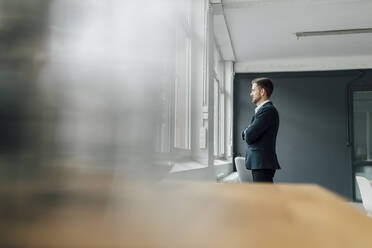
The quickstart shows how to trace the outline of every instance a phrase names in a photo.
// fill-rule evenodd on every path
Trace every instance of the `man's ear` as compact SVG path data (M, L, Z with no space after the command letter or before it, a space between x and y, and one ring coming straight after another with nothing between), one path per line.
M260 91L260 95L262 96L266 95L266 92L264 88L261 88Z

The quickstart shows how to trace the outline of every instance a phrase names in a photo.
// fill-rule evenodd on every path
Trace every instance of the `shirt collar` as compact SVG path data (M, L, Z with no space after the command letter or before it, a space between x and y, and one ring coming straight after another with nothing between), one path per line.
M255 115L261 107L265 104L272 101L268 100L265 100L267 101L262 102L260 105L255 108Z

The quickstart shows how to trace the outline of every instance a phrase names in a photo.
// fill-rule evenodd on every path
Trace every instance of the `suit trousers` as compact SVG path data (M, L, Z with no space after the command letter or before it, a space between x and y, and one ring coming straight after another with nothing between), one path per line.
M252 172L253 182L262 182L273 183L273 178L275 174L276 170L268 169L253 169Z

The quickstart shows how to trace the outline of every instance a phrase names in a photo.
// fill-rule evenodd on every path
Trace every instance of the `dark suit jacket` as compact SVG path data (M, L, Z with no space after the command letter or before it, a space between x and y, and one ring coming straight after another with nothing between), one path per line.
M276 150L276 139L279 126L279 116L277 110L271 102L268 102L263 105L253 117L250 125L243 131L242 135L248 146L246 154L246 168L251 170L258 169L281 169L277 159Z

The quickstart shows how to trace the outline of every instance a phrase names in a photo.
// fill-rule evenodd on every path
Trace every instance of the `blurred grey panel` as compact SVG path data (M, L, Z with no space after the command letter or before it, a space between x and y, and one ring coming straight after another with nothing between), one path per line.
M111 180L134 180L159 181L169 170L169 143L161 141L169 139L165 125L169 125L172 84L174 80L175 38L175 22L177 3L169 0L156 2L148 0L141 1L117 0L105 1L87 0L83 1L67 0L2 0L0 4L0 179L1 186L0 199L0 218L4 220L0 225L0 230L10 224L26 222L43 215L48 208L55 207L69 199L71 192L66 190L72 178L83 185L101 185L99 178L104 177L107 186ZM108 193L111 187L105 187L101 193ZM81 199L90 198L86 195L81 195ZM82 175L80 180L73 175ZM107 204L105 198L101 204Z

